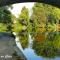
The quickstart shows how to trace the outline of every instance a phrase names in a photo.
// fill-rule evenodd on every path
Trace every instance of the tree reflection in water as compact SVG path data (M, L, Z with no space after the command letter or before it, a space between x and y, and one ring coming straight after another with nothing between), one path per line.
M49 34L45 33L43 34L38 34L35 36L33 37L35 38L33 42L33 48L35 51L35 52L37 55L46 57L53 58L56 56L60 56L60 35L57 33L47 33Z
M23 50L24 49L28 47L28 34L26 34L26 30L25 32L21 33L23 32L20 32L19 37Z

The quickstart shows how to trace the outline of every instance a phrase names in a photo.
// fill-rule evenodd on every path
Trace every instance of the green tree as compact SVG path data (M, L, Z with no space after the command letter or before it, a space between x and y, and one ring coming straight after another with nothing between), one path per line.
M16 21L13 25L14 29L13 29L17 34L20 38L20 41L23 48L27 47L28 45L28 34L25 34L29 32L28 28L29 30L28 25L29 27L29 13L28 9L24 6L21 11L21 13L20 13L18 18L13 20Z
M6 30L4 31L11 31L11 27L12 21L11 17L12 15L10 11L8 9L11 7L9 6L3 6L5 7L0 7L0 25L2 26L1 29L4 29L2 31ZM6 27L7 28L3 28L3 25ZM1 24L2 24L2 25L1 25Z
M19 15L18 20L17 18L17 22L18 28L17 26L18 33L22 31L22 30L26 31L29 23L29 16L28 9L24 6L22 9L20 14Z
M35 32L39 32L39 30L42 26L42 30L44 28L46 21L46 17L44 9L43 4L39 3L35 3L32 9L33 9L33 12L31 18L33 21L35 29L34 28Z
M33 11L31 18L33 21L34 27L33 25L34 29L32 29L36 32L43 32L50 30L49 31L51 30L52 33L54 30L57 30L55 29L57 25L56 26L56 22L57 24L60 19L59 15L60 17L60 11L59 13L60 9L57 8L47 4L39 3L35 3L32 9ZM50 26L50 27L49 28L49 26ZM53 29L53 27L54 27L54 28ZM43 31L41 31L41 30L42 30Z

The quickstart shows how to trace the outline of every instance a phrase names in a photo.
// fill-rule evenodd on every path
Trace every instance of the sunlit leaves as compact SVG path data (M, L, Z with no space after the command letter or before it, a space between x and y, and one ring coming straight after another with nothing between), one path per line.
M4 24L0 23L0 32L6 32L7 31L7 27L6 24Z

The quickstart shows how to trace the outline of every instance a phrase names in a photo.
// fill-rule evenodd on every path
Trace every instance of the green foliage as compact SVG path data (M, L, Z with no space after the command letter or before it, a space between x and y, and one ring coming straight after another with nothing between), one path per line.
M59 13L60 9L57 8L50 5L44 4L43 3L36 3L34 4L33 11L31 18L33 20L33 24L34 24L34 31L32 31L37 33L37 36L35 37L36 34L33 36L34 37L34 41L33 41L33 48L37 54L38 55L40 56L48 57L48 58L54 58L55 56L59 56L60 54L59 54L60 52L58 52L60 48L60 35L57 34L54 34L54 33L52 34L51 32L56 32L57 30L56 26L57 26L57 22L58 22L58 20L60 20L59 14L60 14L60 12ZM41 36L41 35L38 34L38 33L41 33L43 31L43 32L50 32L47 35L45 34L46 38L43 40L44 37ZM45 27L46 31L43 30ZM33 28L33 25L32 28ZM44 34L43 34L44 35ZM41 36L41 37L40 36ZM40 38L39 38L40 37ZM43 41L42 40L43 40Z
M6 32L7 31L7 27L6 24L4 24L0 23L0 32Z
M37 55L50 58L54 58L56 56L60 56L59 54L60 52L58 52L60 48L60 35L55 33L48 33L48 35L46 35L46 37L44 41L42 42L40 41L39 43L39 41L35 39L33 42L33 48L37 54Z
M57 34L55 36L54 34L49 34L50 32L56 32L57 28L56 28L57 24L56 24L60 20L60 9L57 8L50 5L44 4L43 3L35 3L32 9L33 10L33 12L32 14L31 17L29 17L29 12L28 9L25 7L22 8L21 13L20 13L18 18L15 17L14 15L11 14L11 12L8 10L9 7L7 6L6 7L2 7L0 8L0 32L13 31L16 32L17 34L20 37L20 41L23 48L25 48L28 47L28 35L30 32L34 32L38 34L36 34L33 36L33 33L31 35L34 37L35 40L33 41L33 48L37 54L40 56L40 55L45 57L55 57L55 56L58 56L58 53L57 53L58 49L60 49L60 35ZM40 33L40 32L42 33L42 32L49 32L48 34L46 35L46 38L45 37L42 37L42 35L39 36L39 34L38 33ZM38 35L37 37L34 37L34 36ZM12 23L14 23L12 24ZM43 36L45 36L43 35ZM41 37L39 38L39 37ZM44 38L45 38L45 39ZM42 41L43 40L43 41Z
M13 17L11 17L12 15L10 11L8 10L9 6L3 6L5 7L0 7L0 24L1 28L0 26L0 32L6 31L4 32L9 31L11 31L12 27L11 28L12 20L11 18Z
M28 34L26 34L22 36L18 36L20 37L20 41L23 48L24 49L28 47Z
M11 23L11 13L8 9L8 7L6 10L6 7L1 7L0 10L0 23L6 23L4 24Z
M39 27L43 27L39 25L43 23L45 24L46 20L45 12L44 9L43 5L39 3L35 3L33 9L33 13L31 17L31 18L33 21L33 22L35 29L35 33L36 31Z
M60 12L59 11L60 11L60 9L57 8L47 4L43 4L43 3L36 3L34 4L33 8L32 8L33 12L31 18L33 20L33 24L34 24L34 30L35 32L39 32L39 29L42 28L43 30L45 28L47 32L49 30L49 26L50 26L51 30L53 32L53 30L57 30L55 29L56 28L56 23L60 20L60 17L59 17L60 16ZM42 32L41 30L40 32ZM45 32L44 30L43 32ZM53 26L54 25L54 26ZM32 26L33 27L33 26ZM53 28L54 27L54 28ZM48 30L47 29L48 29Z
M25 7L23 7L20 14L19 13L19 17L17 19L14 15L13 18L13 26L12 24L13 28L12 31L15 31L20 38L20 41L23 48L26 48L28 45L28 35L26 35L27 31L29 31L28 28L29 24L30 26L29 21L29 13L27 8Z
M23 30L27 29L27 28L29 21L29 16L28 9L25 7L23 7L20 14L19 15L18 19L15 19L16 23L13 24L14 29L12 30L14 31L18 33L18 34Z
M56 48L60 49L60 34L57 34L54 39L55 39L54 44L55 48Z
M28 24L29 20L29 14L28 9L24 6L21 11L20 16L19 14L19 19L24 19Z
M12 30L17 33L20 33L18 32L22 31L22 25L18 22L20 21L16 20L16 23L13 24L13 29Z
M28 46L28 35L31 31L32 33L32 27L33 23L31 21L29 17L29 12L27 8L25 7L23 7L21 11L21 15L20 13L18 20L18 24L16 25L21 24L21 26L19 25L21 27L22 27L20 31L19 30L20 41L23 48L29 47ZM24 25L26 29L22 29L24 28Z

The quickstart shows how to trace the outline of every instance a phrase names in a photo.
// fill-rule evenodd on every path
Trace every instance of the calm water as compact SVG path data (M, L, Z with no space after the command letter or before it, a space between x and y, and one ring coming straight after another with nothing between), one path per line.
M41 56L37 56L34 51L34 50L30 48L26 48L24 51L25 55L26 55L28 60L60 60L60 58L59 57L53 58L55 59L45 58Z
M32 39L30 34L29 37L29 47L24 49L24 52L27 57L28 60L60 60L60 57L57 57L53 59L51 58L45 58L41 56L38 56L32 48L31 49L32 43Z
M30 33L29 36L29 43L28 48L25 48L24 51L22 47L20 43L19 45L19 38L18 37L16 38L17 44L17 45L22 51L27 58L29 60L60 60L60 57L51 58L47 58L40 56L39 56L36 54L34 49L32 49L33 42L33 38L32 40Z

